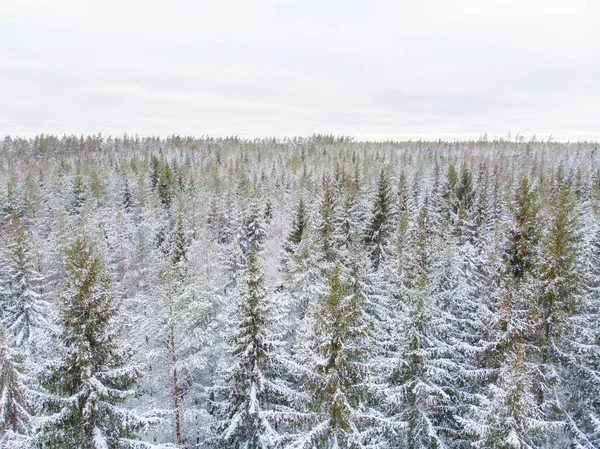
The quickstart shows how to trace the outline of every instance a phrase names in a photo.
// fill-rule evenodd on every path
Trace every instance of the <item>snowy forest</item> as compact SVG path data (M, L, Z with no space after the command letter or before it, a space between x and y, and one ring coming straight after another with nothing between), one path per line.
M526 140L522 138L453 142L364 142L328 135L283 139L67 136L40 135L34 138L5 137L0 143L0 441L1 449L232 448L240 449L479 448L509 449L600 448L600 152L597 144Z

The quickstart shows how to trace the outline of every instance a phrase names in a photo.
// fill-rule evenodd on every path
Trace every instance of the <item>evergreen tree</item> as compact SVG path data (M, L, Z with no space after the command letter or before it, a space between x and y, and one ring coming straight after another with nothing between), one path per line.
M323 256L327 263L332 263L336 256L335 251L334 239L335 223L335 205L334 186L332 181L327 176L323 181L323 197L319 213L319 221L317 227L318 235Z
M160 169L159 176L157 184L157 189L159 197L162 203L166 209L169 209L172 203L174 195L175 186L175 175L169 163L163 160L160 165Z
M583 298L580 309L577 313L568 318L564 336L561 342L561 350L558 356L563 363L564 371L563 384L566 388L561 393L561 403L565 416L566 424L572 439L571 443L574 447L591 448L596 448L600 446L600 283L600 231L597 231L590 243L589 253L585 259L589 268L585 278L585 283L582 287L583 293Z
M566 385L560 385L565 381L566 371L574 367L574 360L569 355L569 348L573 347L570 343L569 328L573 317L580 314L582 310L581 277L577 261L577 225L575 215L575 196L568 182L557 177L557 182L550 207L553 218L548 231L542 242L543 249L541 254L540 273L540 281L541 287L536 306L539 314L535 336L537 340L533 361L536 365L536 383L535 388L538 403L552 419L561 421L566 425L571 424L562 405L563 401L559 392L565 390ZM546 439L554 437L546 435Z
M249 212L245 218L244 223L245 233L244 252L246 256L253 250L260 251L266 238L266 233L264 223L264 218L260 212L258 201L256 199L251 203Z
M188 240L186 236L184 227L183 222L183 216L179 212L174 232L173 241L171 245L171 260L173 265L181 269L182 265L187 261L187 254Z
M509 235L509 245L506 255L507 267L515 281L519 282L525 274L530 273L534 270L537 253L537 246L539 242L541 233L541 224L539 220L538 213L540 208L535 190L531 188L528 178L524 176L519 180L519 185L516 191L515 200L512 209L514 220L514 226Z
M52 362L41 376L40 383L49 392L45 406L49 414L37 420L36 447L45 448L75 447L85 449L135 447L140 442L132 441L135 432L145 422L133 412L117 405L135 393L132 389L140 377L138 368L126 364L132 355L130 350L118 341L119 333L115 326L115 319L119 309L110 291L111 278L103 272L100 260L93 252L91 245L79 237L66 249L67 263L67 278L60 294L61 351L59 360Z
M448 313L444 311L440 295L443 291L439 270L435 271L436 258L442 258L443 254L436 253L431 227L428 216L428 208L426 203L421 209L413 233L409 253L405 257L406 268L399 286L399 310L395 321L398 331L397 353L392 353L386 364L394 365L386 391L385 402L388 413L394 421L407 423L407 431L391 439L391 447L406 447L410 449L445 448L447 435L454 426L453 419L457 387L455 377L458 371L453 355L455 350L447 340L452 320Z
M276 353L279 343L272 329L273 310L272 305L264 286L264 277L258 264L257 252L254 248L249 254L246 287L242 293L236 314L237 329L232 340L231 356L234 364L227 372L225 385L220 392L225 398L223 402L216 404L218 419L216 426L218 444L223 447L230 448L256 449L277 447L281 445L282 439L278 431L278 425L286 414L287 408L281 403L290 396L289 389L281 379L284 369Z
M22 368L23 355L10 348L6 339L4 329L0 328L0 448L12 448L25 447L29 444L28 437L30 429L31 413L30 401L31 397Z
M361 448L377 441L380 436L377 430L368 428L367 423L377 420L378 416L368 409L369 381L366 363L369 345L369 321L364 315L359 295L353 294L349 280L342 280L340 267L336 265L329 274L327 294L320 297L314 311L312 334L307 336L298 356L300 364L304 387L310 393L311 428L288 447L293 448Z
M303 199L300 199L295 217L292 226L292 230L288 238L290 244L295 245L299 244L303 237L304 231L308 224L308 220L306 208Z
M505 359L500 369L497 383L491 384L489 398L485 397L481 408L477 409L474 419L462 420L465 431L475 437L474 446L493 449L519 449L540 447L536 445L536 438L551 429L561 428L559 424L546 421L544 413L538 405L533 390L533 378L532 367L526 363L526 352L524 346L518 343L505 353Z
M84 203L86 198L85 191L86 187L84 183L83 177L81 173L81 168L79 164L77 164L75 174L73 178L72 185L72 194L73 198L72 203L72 213L76 214L80 212L80 210Z
M388 177L383 169L380 174L377 186L377 192L373 208L371 221L367 233L366 240L370 251L372 266L375 271L378 269L386 250L385 246L387 245L390 234L391 210L390 190Z
M562 425L548 414L547 405L535 400L536 376L540 366L535 360L538 349L535 339L536 329L539 323L538 310L534 305L540 293L539 270L539 244L540 238L539 205L536 191L529 186L528 178L523 176L517 188L512 209L514 226L510 231L504 258L504 267L500 283L495 296L494 310L487 322L489 330L483 337L479 363L488 370L484 377L489 383L481 392L478 405L473 408L473 419L464 421L465 430L474 435L481 444L496 448L540 447L540 440Z
M44 286L43 277L37 272L34 262L31 245L31 240L27 233L18 216L13 214L11 218L4 254L6 267L4 271L6 287L2 309L2 319L11 340L15 346L21 348L27 353L34 351L46 338L45 333L48 329L48 319L51 313L50 306L42 290Z

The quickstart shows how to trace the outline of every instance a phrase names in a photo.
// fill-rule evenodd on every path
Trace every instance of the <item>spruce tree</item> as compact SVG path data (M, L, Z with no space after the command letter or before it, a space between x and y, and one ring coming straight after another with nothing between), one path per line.
M224 387L216 390L225 397L223 401L215 404L218 419L216 423L217 445L224 448L251 449L273 448L281 445L283 439L277 430L286 414L285 400L289 398L291 390L284 383L282 377L285 373L284 367L277 354L279 343L277 337L273 332L273 314L272 305L264 285L264 277L259 266L256 249L252 249L248 256L248 268L245 280L245 287L241 295L235 316L237 328L232 339L231 356L234 365L227 371Z
M327 293L319 298L314 309L311 334L306 336L299 350L298 359L303 386L309 394L310 428L288 447L293 448L363 448L377 441L381 435L376 429L369 433L368 423L378 420L377 414L369 410L368 401L370 392L368 373L366 362L369 348L369 322L363 311L360 296L352 292L350 281L342 279L340 267L337 265L329 272Z
M540 281L541 287L536 304L539 315L537 322L535 336L536 350L532 362L536 365L535 389L538 403L550 418L572 426L571 418L567 413L565 399L569 399L569 384L565 383L569 378L576 379L576 375L568 375L571 368L582 369L575 362L578 351L571 342L573 338L571 330L574 318L582 313L581 276L577 261L578 253L578 231L575 213L575 196L568 182L558 176L551 200L550 211L553 218L548 231L542 241L542 250L540 258Z
M292 230L288 238L288 240L291 245L295 245L299 244L302 239L304 232L305 228L307 227L308 221L307 213L304 201L301 197L298 206L297 210L292 226Z
M461 420L466 433L474 437L474 446L492 449L515 449L540 447L536 445L536 437L548 432L552 428L560 428L556 423L547 422L544 414L538 405L533 390L534 385L532 368L526 361L526 351L523 343L517 343L504 353L504 360L499 370L498 380L489 386L489 395L482 399L481 407L477 408L473 419L467 419Z
M9 347L4 329L0 328L0 447L9 448L28 447L31 417L31 394L24 375L22 365L24 355Z
M391 203L389 181L386 171L382 170L380 174L377 186L377 192L372 212L372 217L367 231L366 242L370 252L371 259L373 270L377 271L385 255L386 247L390 235L391 209Z
M539 316L536 301L540 294L539 267L539 246L541 235L539 212L540 208L537 193L530 185L527 176L522 176L517 187L512 208L514 225L509 233L503 269L490 316L485 321L489 328L483 336L481 344L482 350L477 356L487 387L481 388L478 403L472 407L472 417L462 420L465 430L484 446L501 449L517 447L540 447L540 438L545 438L562 424L549 414L546 405L541 403L536 396L536 375L539 371L539 363L536 359L540 349L535 337L539 321Z
M86 187L81 172L81 168L79 162L76 167L76 171L72 183L72 205L71 210L73 214L78 214L80 211L86 199Z
M2 309L2 322L7 327L8 336L14 345L27 353L35 352L45 339L45 334L48 329L48 319L51 313L50 305L42 291L44 284L44 279L36 270L32 253L31 240L17 215L12 214L4 252L5 270L2 270L5 277L4 281L6 285Z
M335 251L334 237L336 208L333 182L326 176L323 180L323 197L319 211L319 220L317 226L318 235L323 256L327 263L332 263L336 256Z
M409 249L403 260L405 267L397 284L398 308L395 315L396 333L396 351L389 355L386 364L393 366L386 390L384 405L393 422L406 423L406 431L390 439L391 447L406 447L410 449L443 448L449 432L454 426L453 418L456 396L456 376L458 372L453 346L447 341L452 321L448 312L444 310L442 274L436 267L438 260L443 258L443 253L436 252L436 238L432 232L427 202L421 208L411 238Z
M253 250L260 251L266 238L266 234L264 222L264 217L260 212L259 204L257 199L254 199L251 203L247 214L244 220L244 229L245 233L244 248L244 252L246 256Z
M574 447L591 448L600 447L600 304L600 231L597 231L591 241L584 260L588 268L582 287L582 300L580 310L567 320L566 334L562 340L560 358L563 362L564 370L563 389L561 397L561 402L565 415L565 419Z
M130 349L119 342L119 332L115 325L118 306L111 292L111 278L104 271L100 260L94 253L90 244L78 237L66 250L66 264L67 278L60 292L60 358L50 363L39 379L47 394L45 409L48 414L37 419L36 447L47 449L71 447L85 449L135 447L140 442L132 441L136 431L145 422L133 412L117 406L134 394L133 388L140 377L140 371L127 363L132 355Z
M174 266L181 270L187 259L188 240L186 236L183 221L183 217L181 212L178 215L171 246L171 260Z

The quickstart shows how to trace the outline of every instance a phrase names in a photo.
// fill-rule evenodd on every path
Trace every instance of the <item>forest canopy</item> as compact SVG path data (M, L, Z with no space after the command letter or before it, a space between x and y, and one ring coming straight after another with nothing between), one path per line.
M368 142L330 135L283 139L69 136L40 135L34 138L5 137L0 146L0 448L8 448L372 448L600 448L600 152L596 143L511 140Z

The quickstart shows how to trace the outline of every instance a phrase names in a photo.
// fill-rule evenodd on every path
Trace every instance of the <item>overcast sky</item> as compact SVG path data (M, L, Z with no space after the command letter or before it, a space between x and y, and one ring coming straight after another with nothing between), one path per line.
M481 133L504 137L509 133L546 138L551 134L558 140L600 140L600 0L393 0L389 1L295 0L266 1L192 0L151 1L147 0L0 0L0 135L30 136L39 133L83 133L159 135L177 134L196 135L285 136L327 133L349 135L359 139L477 138Z

